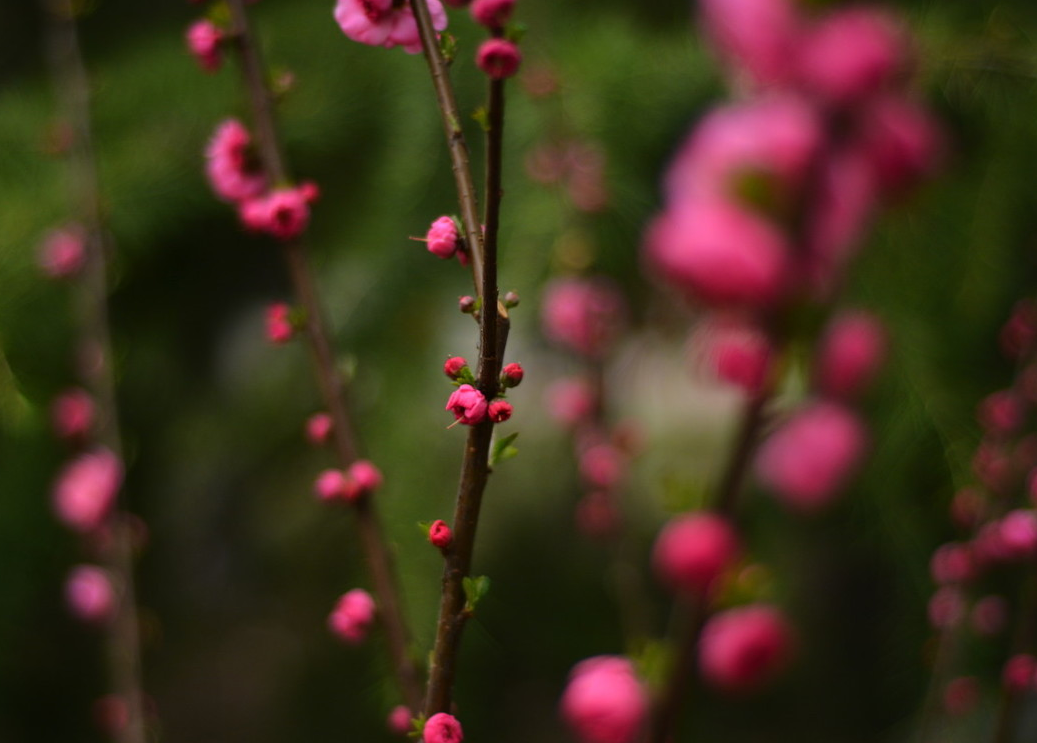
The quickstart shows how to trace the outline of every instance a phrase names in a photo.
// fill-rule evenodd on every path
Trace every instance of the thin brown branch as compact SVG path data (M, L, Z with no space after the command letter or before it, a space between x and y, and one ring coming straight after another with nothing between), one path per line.
M353 511L396 678L402 697L410 710L419 710L422 698L420 672L411 652L411 638L404 616L391 552L386 544L375 504L365 496L354 503ZM326 406L334 422L334 438L337 457L341 468L346 469L357 459L358 449L343 379L337 369L324 314L303 244L298 241L288 241L282 246L295 296L305 313L305 333L319 387ZM242 0L228 0L232 21L232 31L251 105L259 152L264 169L274 183L288 183L290 178L278 135L273 98L267 81L266 70Z

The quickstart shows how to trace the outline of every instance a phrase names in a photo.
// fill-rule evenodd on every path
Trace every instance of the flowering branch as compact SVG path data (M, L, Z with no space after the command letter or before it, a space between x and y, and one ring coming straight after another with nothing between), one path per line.
M344 470L357 461L357 447L342 379L336 368L327 326L303 245L298 238L282 242L286 262L295 294L305 313L305 332L322 396L334 423L333 436L339 463ZM351 500L361 543L373 584L396 678L405 701L410 709L418 709L421 698L420 672L410 653L410 634L404 619L391 555L383 536L375 507L367 495ZM252 110L261 161L268 176L276 183L286 183L289 177L279 142L271 92L266 81L265 69L242 0L228 0L232 22L232 38L240 60Z
M71 154L72 198L84 231L84 257L76 298L79 326L78 373L95 402L100 413L94 422L93 439L121 461L122 441L119 427L111 362L112 356L108 311L107 252L109 248L104 227L90 120L89 84L78 39L75 4L69 0L44 3L50 18L50 55L66 115L74 133ZM110 540L102 551L105 567L118 589L107 627L106 639L109 670L114 689L124 711L124 722L113 731L120 743L145 743L145 729L142 700L139 628L134 585L132 531L124 512L115 504L101 524L110 531Z

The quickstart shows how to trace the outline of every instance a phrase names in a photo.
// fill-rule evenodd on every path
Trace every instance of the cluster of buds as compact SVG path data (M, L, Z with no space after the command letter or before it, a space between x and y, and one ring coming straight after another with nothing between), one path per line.
M349 644L358 644L365 639L376 615L376 606L374 600L367 591L357 588L350 591L341 596L328 619L328 627L334 635Z
M466 425L476 425L488 419L495 423L502 423L510 419L514 407L501 395L488 402L483 393L475 387L476 380L466 360L462 357L451 357L444 364L444 374L456 383L457 388L448 399L445 409L454 415L456 422ZM519 363L511 363L504 366L499 379L499 387L502 391L518 385L524 377L524 371Z
M379 469L370 461L361 459L352 463L346 471L335 469L327 469L319 474L314 484L314 491L321 501L343 501L349 503L354 502L376 491L383 484L383 477Z
M946 635L966 624L977 638L1000 635L1007 628L1012 601L1000 593L1007 584L1004 577L1025 569L1032 572L1037 553L1037 434L1033 434L1032 423L1037 394L1037 303L1029 300L1019 302L1001 332L1002 349L1019 369L1012 387L989 394L978 406L976 418L983 435L972 462L976 482L959 490L950 501L950 515L960 537L939 546L931 556L930 573L936 588L929 601L928 614L932 628ZM1002 685L1006 694L1019 694L1037 688L1037 663L1032 656L1037 647L1016 647L1001 669ZM949 713L961 714L970 710L978 700L978 681L970 675L952 679L944 691L944 704ZM1022 616L1018 621L1032 623L1033 618ZM972 694L960 694L962 688L972 689Z

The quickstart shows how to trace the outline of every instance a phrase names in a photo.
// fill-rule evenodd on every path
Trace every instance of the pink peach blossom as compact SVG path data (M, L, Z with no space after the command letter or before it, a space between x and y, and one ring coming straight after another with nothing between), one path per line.
M999 521L999 529L1003 553L1006 559L1022 561L1030 559L1037 555L1037 511L1026 509L1016 509L1007 514Z
M1026 411L1026 403L1014 390L1002 390L988 395L980 404L977 414L978 420L988 434L997 437L1004 437L1018 431L1025 419Z
M952 542L940 546L934 552L930 561L930 573L933 579L937 584L964 583L972 579L975 575L975 569L970 548L966 544Z
M186 33L186 40L188 48L205 72L213 72L219 69L222 60L220 45L223 39L223 32L210 21L205 19L194 22L188 29Z
M91 565L79 565L72 569L65 583L65 596L67 604L74 615L81 620L91 623L103 623L113 618L116 606L116 596L108 573L101 568Z
M94 423L96 413L93 398L85 390L74 388L65 391L54 400L51 406L51 421L53 429L58 437L64 439L77 439L85 437L90 431Z
M545 335L551 340L577 353L591 357L601 357L609 351L616 341L622 328L626 311L623 296L613 284L603 279L589 279L567 278L552 280L545 289L541 307L541 319Z
M783 615L776 607L764 604L754 604L726 610L711 617L703 628L699 642L699 663L702 676L707 683L723 691L736 693L753 691L770 681L787 665L792 653L792 633Z
M242 224L250 230L267 233L281 240L291 240L302 234L308 226L310 215L309 205L315 196L315 191L311 184L303 184L297 187L280 188L259 196L242 201L239 207L239 214Z
M450 714L440 712L431 716L425 724L422 735L423 743L461 743L463 739L463 730L458 720Z
M457 225L453 218L448 216L441 216L433 222L426 234L427 250L441 259L448 259L454 257L458 250L459 244L459 237Z
M349 486L349 481L344 472L336 469L327 469L320 473L314 483L314 491L320 500L324 501L328 501L340 498L344 498Z
M660 532L653 547L652 561L656 573L664 583L675 590L701 596L708 596L715 588L719 579L738 559L741 549L738 537L730 523L722 517L711 513L697 513L675 517Z
M1018 653L1007 660L1004 665L1002 673L1002 682L1004 687L1013 692L1023 692L1037 687L1037 658L1027 653Z
M352 40L368 45L388 47L402 46L406 52L413 54L421 52L422 46L416 22L409 4L396 5L392 0L337 0L333 15L344 34ZM440 0L425 0L435 31L443 31L447 26L447 17Z
M518 363L509 363L502 368L501 379L502 385L509 388L516 387L521 383L524 377L524 368Z
M486 418L487 410L487 402L481 392L470 385L464 383L450 395L445 409L453 413L456 419L464 425L476 425Z
M123 467L118 457L107 448L99 448L80 456L67 465L59 474L54 486L53 494L55 511L62 522L74 530L81 532L91 532L101 525L111 510L123 478Z
M476 63L479 68L492 79L499 80L513 76L517 72L522 60L522 56L517 46L511 41L501 38L492 38L485 41L479 46L476 56Z
M500 28L507 24L513 12L516 0L474 0L469 7L471 15L477 23L490 28Z
M436 520L431 525L429 529L429 540L431 544L441 550L450 546L453 541L453 533L449 526L442 520Z
M211 187L218 197L226 201L236 203L257 197L265 190L267 181L252 151L252 137L242 123L235 119L227 119L219 125L210 140L206 150L206 171Z
M960 588L953 586L943 586L932 595L928 603L927 611L930 624L937 629L947 629L957 624L964 618L966 609L965 599Z
M863 146L872 165L879 188L884 192L896 195L910 188L937 169L944 147L943 136L939 126L928 110L917 102L902 95L888 95L868 104L862 113L861 125Z
M579 662L572 670L560 703L562 717L581 743L632 743L644 724L649 706L648 695L629 660L616 656L598 656Z
M404 705L398 705L391 710L388 716L386 723L388 731L398 736L406 736L412 729L411 721L414 716L410 710Z
M38 264L48 278L59 279L71 277L79 273L86 263L86 238L83 229L76 225L50 231L44 238L38 250Z
M759 326L743 319L731 317L716 317L701 323L695 331L691 340L691 353L696 360L702 363L713 378L734 386L751 395L759 393L766 384L774 362L774 346Z
M976 678L971 676L956 677L948 682L944 688L943 701L946 712L954 717L964 715L974 710L979 701L980 693L979 684Z
M329 627L336 636L350 644L358 644L366 638L369 629L375 618L375 603L370 594L362 589L357 588L349 591L340 598L328 620Z
M874 315L863 311L838 313L829 323L820 342L815 363L815 381L819 390L829 396L843 398L851 397L861 392L871 381L877 373L884 359L886 350L886 335L884 327Z
M1007 625L1009 611L1007 603L1004 598L996 595L988 595L978 600L975 604L970 615L970 621L973 628L976 633L983 636L994 636L1003 631Z
M626 468L624 456L616 447L609 443L597 443L580 452L579 461L579 471L584 480L593 487L608 489L615 486L623 476Z
M789 0L700 0L699 4L706 35L723 61L760 86L784 82L793 71L794 54L799 41L801 21L797 12L796 3Z
M287 303L276 303L268 306L265 317L266 336L268 341L274 344L284 344L291 340L295 331L291 318L291 309Z
M321 445L327 442L329 439L334 427L333 419L328 413L320 412L310 416L306 423L306 437L313 445Z
M353 483L360 493L370 493L380 488L383 483L383 476L380 470L371 462L367 460L361 459L354 462L349 468L347 472L347 478Z

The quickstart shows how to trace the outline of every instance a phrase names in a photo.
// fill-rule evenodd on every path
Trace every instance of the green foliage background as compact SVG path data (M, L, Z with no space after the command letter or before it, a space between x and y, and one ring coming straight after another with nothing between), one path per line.
M395 703L378 639L356 650L336 644L323 627L336 596L365 580L348 515L316 506L309 483L330 462L301 439L302 420L319 406L302 347L270 348L262 339L262 307L289 294L276 245L242 234L230 209L212 198L202 175L202 148L218 120L247 111L234 65L204 76L185 53L182 36L197 6L103 0L82 20L81 36L93 86L94 125L108 222L117 247L111 307L129 470L125 493L152 536L138 571L146 641L146 685L159 715L161 740L201 743L382 740L384 715ZM893 359L865 411L875 433L870 463L842 504L821 519L799 522L754 492L747 526L802 630L802 658L787 681L758 699L735 705L704 694L681 741L904 741L925 690L927 559L934 546L952 535L944 512L953 489L968 482L978 399L1011 381L1011 367L997 352L997 330L1017 298L1033 293L1037 228L1037 63L1032 2L917 1L897 3L920 37L920 86L946 122L954 147L942 179L880 221L854 275L848 297L885 317L894 340ZM537 302L545 279L558 270L587 262L618 280L633 303L631 337L611 372L616 411L639 421L648 443L628 489L632 564L647 576L647 551L666 511L714 473L730 428L724 410L670 370L687 326L639 271L638 235L658 202L658 173L694 119L723 94L716 68L697 39L686 3L520 1L526 67L548 66L560 79L560 95L534 101L512 85L508 111L502 285L521 294L508 360L522 360L528 380L513 396L521 453L494 474L477 545L477 569L494 582L465 638L457 700L469 741L565 741L555 710L569 667L584 656L625 651L613 594L609 551L574 534L571 510L580 490L563 433L544 419L540 397L545 383L572 365L538 335ZM420 654L430 648L441 562L415 525L451 512L464 432L445 429L443 358L474 353L475 327L454 309L468 282L456 266L432 260L406 236L422 234L432 218L455 209L449 164L421 57L353 44L333 24L330 0L262 0L253 11L270 62L297 79L279 111L293 172L322 186L308 241L338 341L355 366L353 396L367 453L388 475L379 505L398 560ZM47 405L71 380L72 321L66 288L40 279L33 256L41 234L69 215L66 162L46 154L56 103L44 59L42 16L32 3L4 3L0 19L0 741L97 741L88 721L91 701L105 691L97 638L64 615L59 588L78 548L49 512L49 486L65 454L48 433ZM597 141L607 154L611 207L595 217L575 215L563 193L533 184L523 173L523 157L545 135ZM478 107L483 87L470 58L479 33L465 13L452 13L461 51L454 73L465 111ZM946 739L971 740L989 724L1001 647L970 654L970 670L988 679L980 712ZM657 633L666 626L666 600L649 582L645 613Z

